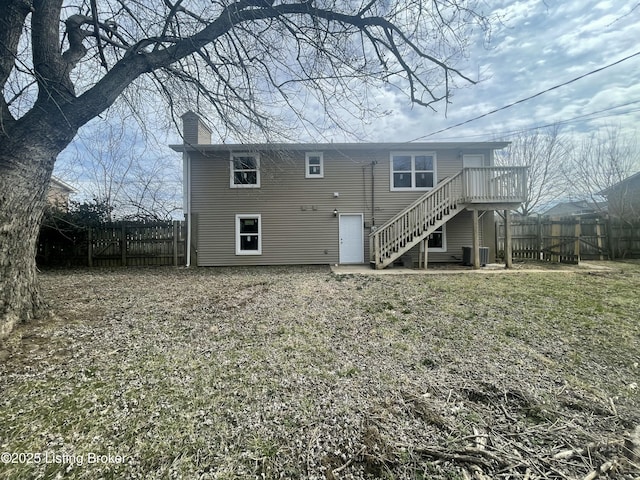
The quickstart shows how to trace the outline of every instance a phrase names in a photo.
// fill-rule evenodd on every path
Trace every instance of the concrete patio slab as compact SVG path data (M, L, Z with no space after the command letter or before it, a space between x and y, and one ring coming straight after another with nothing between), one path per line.
M337 275L432 275L455 274L504 274L527 273L560 273L583 272L601 272L612 271L612 268L606 265L590 262L581 262L577 265L568 265L550 264L548 268L536 268L536 266L515 264L514 268L506 269L504 264L489 264L479 269L474 269L471 267L459 264L429 265L429 269L417 269L402 267L395 267L378 270L371 268L369 264L346 265L331 265L331 271Z

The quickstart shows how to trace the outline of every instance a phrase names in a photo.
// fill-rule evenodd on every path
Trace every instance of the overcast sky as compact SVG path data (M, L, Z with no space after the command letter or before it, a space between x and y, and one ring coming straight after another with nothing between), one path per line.
M459 66L467 73L481 79L478 84L455 92L445 119L443 107L437 114L417 108L409 109L400 98L389 95L381 97L393 112L390 117L371 127L371 136L382 141L407 141L420 138L424 141L442 139L482 139L514 130L534 127L555 122L567 122L567 129L588 130L605 123L621 124L626 128L636 129L640 124L640 7L639 1L555 0L487 0L494 12L500 15L502 23L495 26L489 49L479 45L471 51L468 61ZM510 104L608 65L634 54L637 56L505 110L435 135L430 134Z

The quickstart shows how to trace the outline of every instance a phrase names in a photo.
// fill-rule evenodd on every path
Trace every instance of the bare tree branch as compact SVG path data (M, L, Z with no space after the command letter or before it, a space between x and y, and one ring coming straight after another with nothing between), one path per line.
M559 125L554 125L546 129L527 132L521 132L510 137L511 144L507 148L496 152L496 164L505 166L525 165L529 167L527 191L528 197L518 210L523 215L529 215L535 211L548 208L550 204L566 195L568 190L568 183L564 171L564 166L568 160L571 147L568 139L563 136Z

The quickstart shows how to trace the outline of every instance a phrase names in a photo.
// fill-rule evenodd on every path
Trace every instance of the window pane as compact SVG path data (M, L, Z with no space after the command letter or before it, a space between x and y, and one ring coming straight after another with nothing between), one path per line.
M240 234L259 234L258 219L254 218L245 218L240 220Z
M251 156L234 156L234 169L236 170L257 169L257 163L255 158Z
M234 174L234 184L238 185L241 184L249 184L253 185L257 184L257 171L235 171Z
M243 251L258 251L258 235L240 235L240 249Z
M441 231L436 231L429 236L428 245L429 248L443 248L443 235Z
M421 155L415 157L415 169L418 170L433 170L433 157L431 156L425 156Z
M415 177L416 175L416 188L433 187L433 173L429 172L416 172Z
M393 171L411 171L411 156L393 156Z
M394 179L394 188L411 188L411 173L394 173L393 177Z
M310 165L309 170L309 174L314 175L320 175L320 166L318 166Z
M317 156L310 156L309 158L308 156L308 161L309 165L320 165L320 158Z

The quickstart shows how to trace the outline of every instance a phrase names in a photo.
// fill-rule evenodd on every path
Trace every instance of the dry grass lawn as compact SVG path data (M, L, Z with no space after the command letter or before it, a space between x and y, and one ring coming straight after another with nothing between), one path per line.
M0 478L274 479L279 478L340 479L390 478L405 479L587 479L601 478L634 479L639 478L640 426L640 263L609 263L611 271L457 275L336 276L325 267L79 270L42 272L41 277L52 318L22 327L0 346L0 431Z

